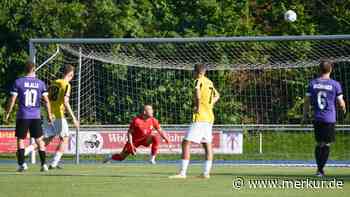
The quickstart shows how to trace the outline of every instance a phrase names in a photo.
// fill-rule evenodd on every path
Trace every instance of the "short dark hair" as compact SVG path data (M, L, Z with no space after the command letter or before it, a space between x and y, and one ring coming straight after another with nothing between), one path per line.
M194 70L196 73L201 73L205 71L207 70L205 69L207 69L205 65L201 63L197 63L196 65L195 63Z
M321 60L319 67L320 69L321 74L325 74L330 73L333 67L333 62L332 62L328 60Z
M64 75L66 75L71 72L74 71L74 67L72 65L68 64L66 66L65 64L64 71Z
M29 73L34 71L36 67L34 63L31 61L27 61L25 65L25 72L28 73Z

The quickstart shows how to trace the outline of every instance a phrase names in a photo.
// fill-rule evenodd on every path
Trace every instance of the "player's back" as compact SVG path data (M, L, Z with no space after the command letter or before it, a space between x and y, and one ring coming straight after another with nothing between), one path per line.
M332 79L327 79L317 78L313 80L312 80L309 85L307 94L309 95L311 99L311 103L314 109L314 117L316 121L320 121L330 123L335 123L336 121L336 102L337 96L342 95L341 85L336 81Z
M54 81L53 81L49 88L49 96L51 104L52 111L56 119L57 118L63 118L64 116L65 109L64 104L64 98L67 94L68 97L70 93L70 86L69 82L63 79L58 79Z
M39 119L40 117L40 113L41 97L46 94L47 94L46 86L44 82L40 80L35 77L25 76L26 77L21 77L16 80L11 91L12 96L13 95L17 95L18 96L19 106L17 116L17 118L22 119Z
M211 80L204 76L202 76L197 79L196 79L195 83L196 89L199 89L200 99L199 108L199 112L194 114L194 121L198 122L202 121L207 122L212 122L214 121L213 108L214 104L213 100L215 93L215 89L213 84Z
M212 110L213 106L214 88L213 84L211 80L204 76L200 78L199 78L197 82L195 83L199 83L200 93L200 105L207 110Z

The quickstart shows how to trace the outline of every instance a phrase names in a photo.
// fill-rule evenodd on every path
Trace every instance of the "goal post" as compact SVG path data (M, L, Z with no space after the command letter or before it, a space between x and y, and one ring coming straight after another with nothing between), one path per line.
M221 98L215 107L215 130L224 134L218 134L219 145L229 138L228 133L239 133L243 140L236 146L241 146L242 153L232 155L232 159L255 160L272 162L276 160L289 160L308 161L313 159L314 140L310 120L307 126L301 126L303 99L308 81L317 75L318 63L323 59L329 59L335 62L334 78L340 81L344 88L345 99L349 94L350 35L323 35L321 36L279 36L231 37L171 38L162 38L64 39L31 39L29 45L30 57L38 65L44 65L37 71L39 78L48 83L61 76L63 64L73 64L76 68L76 75L72 82L71 102L74 111L80 119L82 126L82 133L98 133L102 131L111 132L110 136L121 127L124 132L131 118L139 113L143 104L150 103L154 105L156 116L166 130L183 132L191 121L192 107L193 79L192 70L195 63L207 64L208 75L221 94ZM337 141L332 150L336 151L332 160L345 163L350 154L347 148L350 144L349 117L338 114ZM73 148L78 164L81 139L77 130L72 144L79 148ZM105 136L97 136L92 135L94 139L100 137L103 141Z

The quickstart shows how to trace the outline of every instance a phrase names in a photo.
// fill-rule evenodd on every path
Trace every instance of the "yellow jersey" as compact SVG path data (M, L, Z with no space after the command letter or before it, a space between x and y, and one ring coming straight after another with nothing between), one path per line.
M53 81L50 87L49 88L49 96L51 107L52 112L56 119L57 118L64 118L65 109L64 102L64 97L67 96L69 97L70 95L71 90L71 86L68 81L67 81L63 79L59 79L54 81Z
M213 110L214 104L213 100L216 95L218 95L218 93L213 84L211 80L204 76L201 76L195 80L195 90L199 90L200 97L199 102L199 106L198 113L194 113L193 116L193 122L205 122L214 123L214 115Z

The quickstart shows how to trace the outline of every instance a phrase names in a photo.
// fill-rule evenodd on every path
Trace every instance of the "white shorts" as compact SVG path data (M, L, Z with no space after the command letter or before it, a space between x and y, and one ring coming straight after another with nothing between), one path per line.
M53 136L68 137L69 135L69 129L67 121L65 118L60 118L62 119L55 119L53 122L53 124L50 124L46 123L44 127L44 136L47 137L55 137Z
M204 122L195 122L193 123L192 123L184 138L185 140L197 143L211 143L212 141L212 128L213 124L212 123Z

